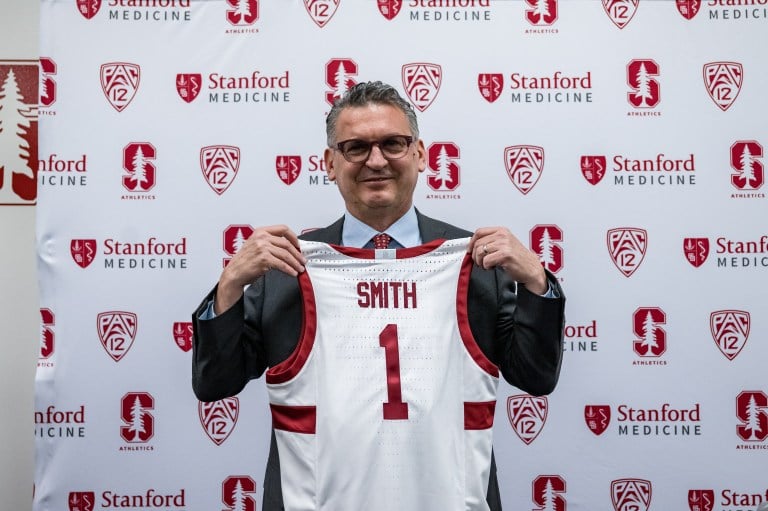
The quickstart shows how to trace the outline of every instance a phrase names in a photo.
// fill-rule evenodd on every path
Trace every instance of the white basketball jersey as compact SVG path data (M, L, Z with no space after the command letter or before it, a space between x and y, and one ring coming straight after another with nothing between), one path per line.
M466 251L469 238L431 242L418 247L395 250L367 250L333 246L325 243L301 241L301 250L307 259L306 272L299 277L304 303L302 335L295 351L286 361L268 370L266 378L279 453L284 504L287 511L321 510L334 511L450 511L485 510L491 457L492 426L499 369L485 357L472 336L467 317L467 290L472 262Z

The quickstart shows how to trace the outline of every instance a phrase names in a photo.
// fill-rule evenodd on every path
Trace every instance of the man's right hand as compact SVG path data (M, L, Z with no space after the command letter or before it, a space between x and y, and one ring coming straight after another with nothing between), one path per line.
M227 310L240 299L243 293L244 287L271 270L278 270L293 276L304 271L305 258L300 252L298 236L285 225L276 225L257 228L232 258L221 274L218 284L214 305L214 312L218 315Z

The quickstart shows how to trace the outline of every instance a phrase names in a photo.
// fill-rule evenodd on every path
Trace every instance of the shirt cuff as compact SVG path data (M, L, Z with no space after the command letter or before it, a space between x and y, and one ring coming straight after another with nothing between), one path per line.
M214 311L214 300L210 300L206 306L206 308L199 313L198 318L200 320L208 320L213 319L217 316Z

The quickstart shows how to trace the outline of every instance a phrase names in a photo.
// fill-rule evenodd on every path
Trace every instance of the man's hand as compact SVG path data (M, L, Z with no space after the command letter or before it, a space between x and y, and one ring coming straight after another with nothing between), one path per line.
M506 227L484 227L476 230L469 244L468 251L477 265L485 269L500 267L514 280L523 285L534 294L544 295L548 289L546 275L537 255L522 244Z
M270 270L278 270L293 276L304 271L304 265L306 261L300 251L298 237L285 224L265 227L257 228L233 257L220 276L214 306L214 311L217 315L228 309L239 300L243 292L243 288Z

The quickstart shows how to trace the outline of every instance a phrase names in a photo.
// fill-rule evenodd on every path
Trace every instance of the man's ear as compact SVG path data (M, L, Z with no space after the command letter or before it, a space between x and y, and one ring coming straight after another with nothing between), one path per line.
M326 148L324 152L324 160L327 174L330 181L335 181L336 177L333 154L335 152L330 148Z
M419 172L423 172L426 168L427 164L427 156L425 147L424 143L422 139L418 139L416 143L417 147L418 168Z

